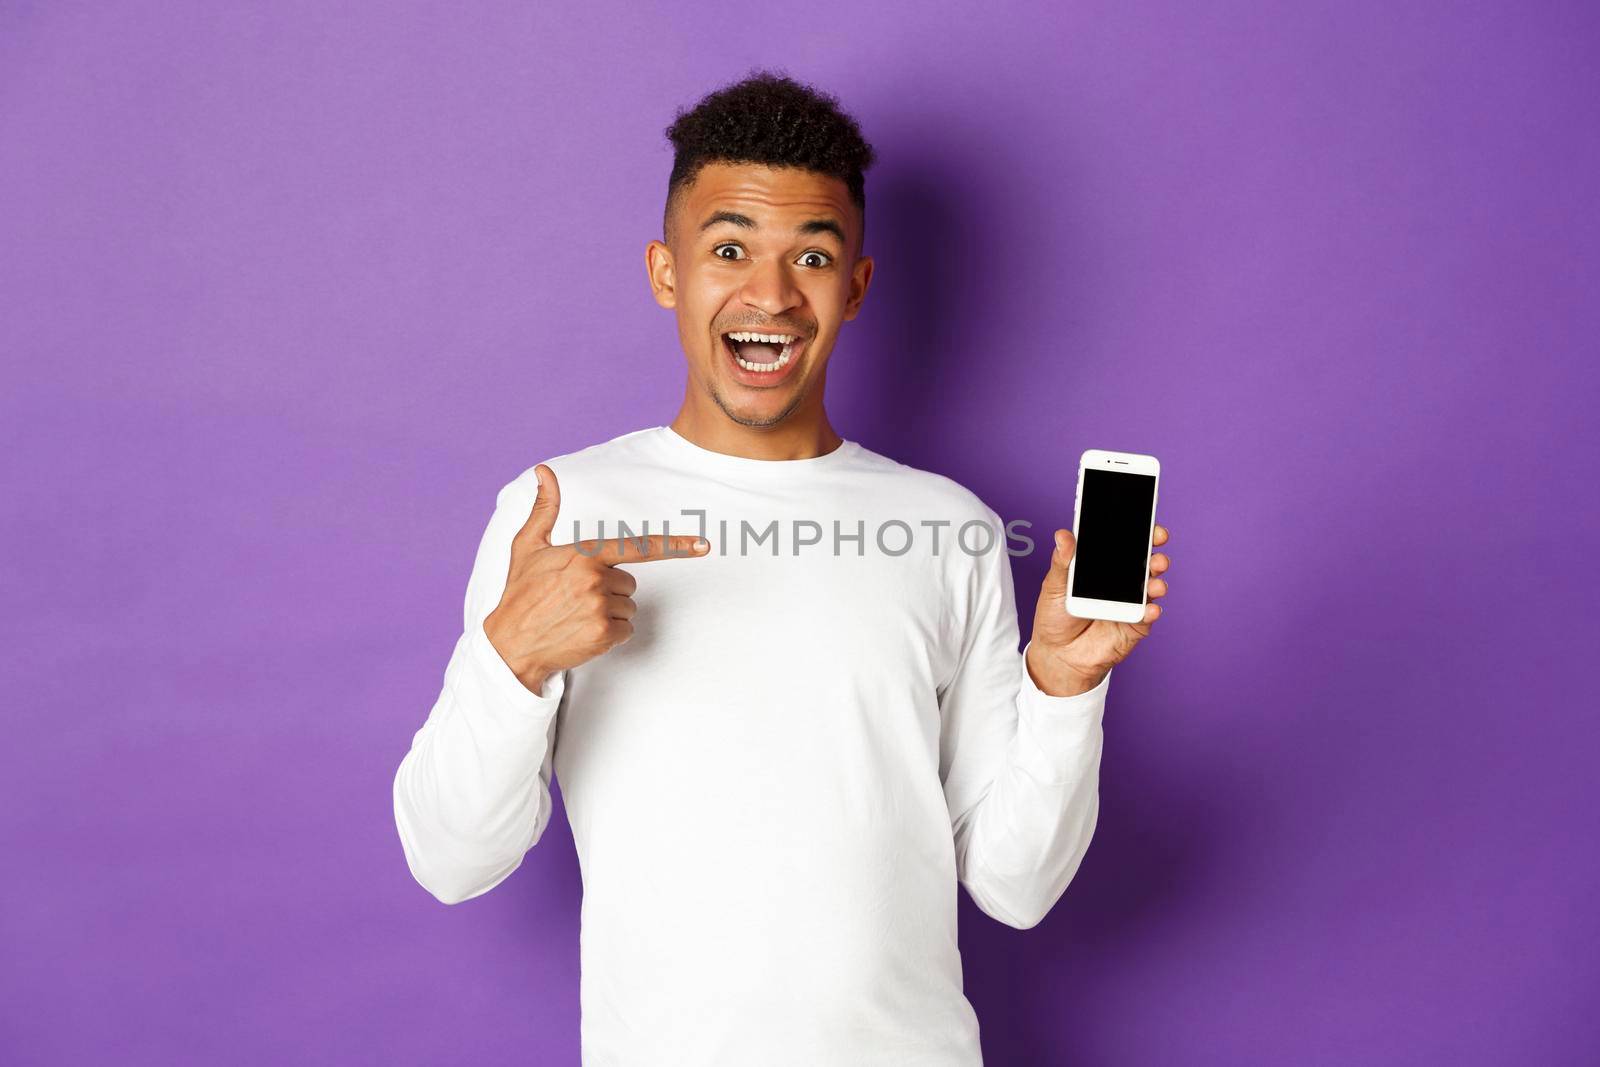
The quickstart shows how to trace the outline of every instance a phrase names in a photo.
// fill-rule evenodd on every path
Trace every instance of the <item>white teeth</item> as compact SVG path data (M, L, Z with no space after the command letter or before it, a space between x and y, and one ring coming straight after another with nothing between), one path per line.
M790 361L793 350L792 341L785 344L778 359L770 363L755 363L744 359L736 355L734 357L737 363L745 369L757 372L771 372L781 368Z
M748 370L758 372L772 372L785 366L791 359L796 339L793 335L767 334L740 331L730 333L726 335L729 340L742 342L757 341L783 344L780 355L775 361L768 363L757 363L746 360L734 353L734 358L739 365Z
M728 337L734 340L743 342L760 341L773 343L788 344L792 343L796 338L792 335L774 334L769 334L742 331L729 333Z

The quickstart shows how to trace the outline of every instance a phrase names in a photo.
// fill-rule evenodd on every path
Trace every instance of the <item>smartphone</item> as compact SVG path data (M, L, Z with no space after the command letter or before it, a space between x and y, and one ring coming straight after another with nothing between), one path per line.
M1144 620L1148 596L1149 563L1152 550L1160 466L1155 456L1089 448L1080 457L1073 529L1076 540L1075 554L1069 563L1067 613L1077 617L1136 623Z

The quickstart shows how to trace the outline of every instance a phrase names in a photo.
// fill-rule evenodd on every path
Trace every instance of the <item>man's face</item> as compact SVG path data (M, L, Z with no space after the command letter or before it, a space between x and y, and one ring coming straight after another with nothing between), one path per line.
M803 406L821 408L826 365L842 322L854 318L867 291L873 260L859 256L863 221L842 180L795 168L717 163L706 165L681 193L668 218L667 243L652 240L645 255L653 292L659 305L676 309L680 341L687 358L691 392L708 398L729 418L749 427L774 427ZM731 338L747 333L792 337L789 342Z

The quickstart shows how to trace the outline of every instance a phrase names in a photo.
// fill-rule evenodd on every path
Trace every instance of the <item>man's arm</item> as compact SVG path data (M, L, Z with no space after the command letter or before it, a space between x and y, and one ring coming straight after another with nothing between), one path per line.
M396 823L413 876L442 902L456 903L485 893L511 874L542 835L551 813L550 785L557 721L569 671L632 637L637 579L619 565L704 556L710 549L704 537L658 535L557 545L551 541L560 505L560 483L550 466L542 463L503 488L478 552L465 599L464 630L447 667L442 692L397 772L393 790Z
M952 821L959 879L983 912L1020 930L1036 926L1065 891L1087 851L1098 818L1102 721L1110 671L1091 690L1070 696L1052 696L1042 692L1027 673L1019 640L1013 581L1003 539L995 549L974 559L966 590L967 614L960 660L952 679L940 693L942 725L940 771ZM992 511L988 517L998 531L1004 528Z
M551 812L550 784L558 708L565 690L566 672L551 673L537 694L526 687L498 653L482 627L499 602L506 585L513 538L529 517L537 487L530 473L503 487L478 550L465 596L463 632L446 667L442 691L398 769L393 786L395 820L409 868L418 882L439 900L450 905L487 893L511 874L542 835Z

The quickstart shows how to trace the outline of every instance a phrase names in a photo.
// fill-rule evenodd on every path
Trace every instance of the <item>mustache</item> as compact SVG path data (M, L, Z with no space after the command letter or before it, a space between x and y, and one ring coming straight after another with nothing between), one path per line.
M719 337L731 332L743 331L792 334L802 339L806 339L812 336L812 330L809 326L779 322L749 323L726 324L718 328L717 333Z

